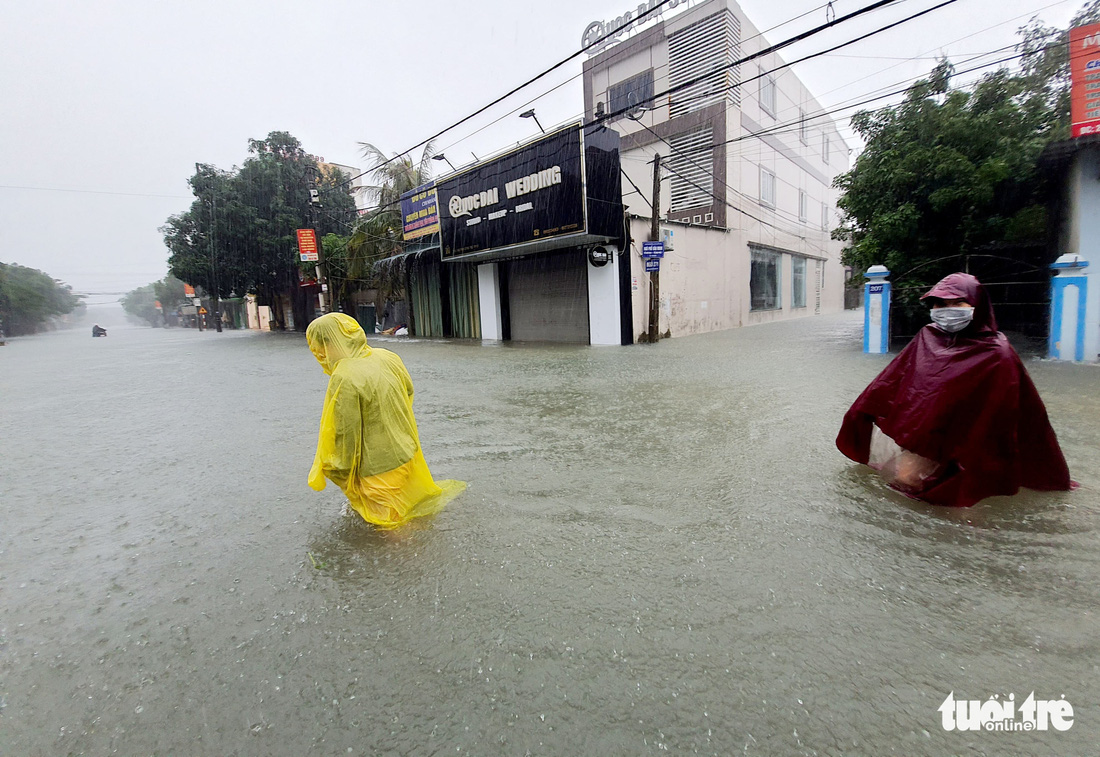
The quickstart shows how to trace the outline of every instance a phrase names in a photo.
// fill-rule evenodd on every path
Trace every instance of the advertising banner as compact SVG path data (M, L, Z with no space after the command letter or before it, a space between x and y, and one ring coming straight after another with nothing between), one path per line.
M1100 134L1100 23L1072 28L1069 33L1070 43L1071 105L1072 137Z
M193 298L196 294L195 290L193 286L188 284L184 284L184 295L189 298Z
M441 256L445 260L492 249L507 248L567 235L586 233L586 223L582 157L582 127L578 124L551 133L536 141L442 181L436 186L440 205Z
M438 233L440 229L438 202L435 184L431 183L417 188L402 195L400 199L403 222L403 237L406 242L427 235Z
M301 262L315 262L319 260L316 234L313 229L298 229L297 232L298 245Z

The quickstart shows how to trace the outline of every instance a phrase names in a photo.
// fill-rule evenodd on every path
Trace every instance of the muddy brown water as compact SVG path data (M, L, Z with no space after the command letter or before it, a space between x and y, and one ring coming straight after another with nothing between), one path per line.
M375 341L401 354L417 383L416 409L427 459L437 477L466 479L470 489L435 519L383 534L342 512L337 488L314 494L306 483L326 380L299 335L114 328L105 340L74 332L10 340L0 353L0 753L7 755L595 755L1086 754L1100 742L1097 614L1100 608L1100 367L1028 361L1081 491L989 500L967 511L935 508L900 498L838 453L832 443L843 411L889 358L861 355L859 315L849 313L622 348L481 345L443 341ZM945 732L937 709L946 697L1028 696L1069 700L1076 716L1071 730L1027 733Z

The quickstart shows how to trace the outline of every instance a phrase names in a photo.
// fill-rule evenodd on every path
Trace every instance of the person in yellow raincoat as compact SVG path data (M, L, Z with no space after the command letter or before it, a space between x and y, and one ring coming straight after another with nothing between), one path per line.
M353 318L341 313L329 313L311 322L306 333L308 346L330 379L323 407L317 448L308 483L316 491L324 490L327 478L342 488L351 506L368 522L383 528L395 528L414 518L436 513L467 486L464 482L449 480L435 482L423 456L413 412L413 383L400 358L391 351L369 347L365 332Z

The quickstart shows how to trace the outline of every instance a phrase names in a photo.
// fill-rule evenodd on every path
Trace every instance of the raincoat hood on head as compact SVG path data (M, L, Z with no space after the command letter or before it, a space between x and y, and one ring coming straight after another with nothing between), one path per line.
M930 298L947 299L965 299L974 309L972 323L962 331L973 333L987 331L994 332L998 331L992 305L984 288L977 278L969 274L960 272L948 275L921 297L922 301Z
M366 341L366 334L356 320L342 313L329 313L311 322L306 331L307 342L311 351L322 367L325 374L331 375L340 361L346 358L367 357L372 352Z

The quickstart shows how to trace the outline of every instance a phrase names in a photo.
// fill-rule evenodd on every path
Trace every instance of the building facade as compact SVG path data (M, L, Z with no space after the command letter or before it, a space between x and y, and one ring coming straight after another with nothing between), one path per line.
M632 219L629 251L632 322L635 335L646 332L650 291L641 256L641 242L650 238L654 154L662 156L659 219L675 243L660 265L660 333L675 336L837 311L844 307L844 270L840 260L841 244L829 236L837 221L834 176L849 169L849 150L832 120L802 82L773 52L737 66L737 61L770 45L732 0L709 0L695 4L681 3L677 13L638 28L630 38L606 42L583 66L586 120L601 121L620 133L624 202ZM586 44L593 39L594 22L586 33Z

